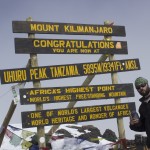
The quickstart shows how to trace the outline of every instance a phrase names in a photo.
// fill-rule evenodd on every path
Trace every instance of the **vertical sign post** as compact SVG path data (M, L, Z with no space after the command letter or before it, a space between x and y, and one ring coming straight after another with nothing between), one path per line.
M119 118L117 118L118 131L119 135L119 139L121 139L125 138L125 131L123 122L123 118L121 117ZM118 84L118 77L117 73L111 73L112 83L113 84ZM114 54L110 54L109 57L109 61L111 61L116 60L114 58ZM114 101L115 99L115 104L121 103L121 99L119 98L115 98ZM112 37L107 37L109 41L110 39L111 41Z
M118 129L119 139L124 139L125 137L125 131L123 121L123 117L116 118L117 120L117 125ZM117 73L111 73L112 84L118 84L118 77ZM110 54L109 57L109 61L111 61L116 60L114 58L114 54ZM115 98L114 101L115 99L115 104L117 104L121 103L121 99L119 98ZM106 38L106 40L112 40L112 37L110 36L105 36Z
M37 127L38 141L39 148L44 147L42 148L46 147L45 139L45 135L44 126L40 126L42 127ZM38 63L37 54L33 53L30 54L31 63L31 67L37 67L38 65ZM33 86L34 88L38 88L42 86L41 85L40 81L33 81ZM43 104L36 104L36 110L43 110ZM33 34L28 34L28 38L35 38L35 35ZM32 21L32 19L30 16L28 19L27 17L27 21Z
M121 118L117 118L117 122L119 137L119 139L124 139L125 137L125 131L123 121L123 117L119 117ZM117 73L111 73L112 83L113 84L118 84L118 77ZM114 99L116 104L117 104L121 103L121 99L120 98L116 98ZM112 60L114 60L114 55L110 55L109 58L110 62Z

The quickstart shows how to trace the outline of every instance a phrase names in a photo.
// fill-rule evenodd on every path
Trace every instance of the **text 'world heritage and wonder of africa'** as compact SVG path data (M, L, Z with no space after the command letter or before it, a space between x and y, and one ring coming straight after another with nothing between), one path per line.
M135 103L133 102L131 103L113 104L107 105L103 105L91 106L72 108L64 109L60 109L46 110L38 111L22 112L22 124L23 128L25 128L39 126L55 125L59 124L72 123L79 122L90 121L115 118L121 117L125 117L130 116L131 111L135 110Z

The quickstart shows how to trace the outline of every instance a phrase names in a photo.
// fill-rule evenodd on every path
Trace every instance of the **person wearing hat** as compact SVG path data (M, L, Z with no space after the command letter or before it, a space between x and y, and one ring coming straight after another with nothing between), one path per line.
M147 144L148 150L150 150L150 88L148 82L148 80L142 77L138 77L135 81L135 87L138 92L142 97L138 100L142 103L141 104L139 108L139 114L140 114L139 118L137 117L133 117L135 116L130 117L130 129L138 132L142 132L146 131L147 137L146 146Z

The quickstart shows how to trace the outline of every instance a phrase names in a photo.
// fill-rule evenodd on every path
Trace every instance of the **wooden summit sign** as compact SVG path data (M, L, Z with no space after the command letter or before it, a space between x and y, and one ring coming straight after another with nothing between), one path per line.
M20 101L22 105L29 104L49 103L65 102L72 101L82 101L89 100L108 99L114 98L129 97L134 97L134 93L133 84L129 83L130 84L118 84L100 85L80 86L72 86L62 87L42 88L36 88L20 89Z
M15 38L15 52L18 53L25 53L30 54L28 53L47 54L127 54L127 42L123 41L116 41L94 40L81 40L55 39L38 39L20 38Z
M41 126L56 125L62 124L71 123L81 122L98 120L116 118L121 117L125 117L130 116L131 111L135 110L135 103L133 102L129 103L112 104L108 105L100 105L81 107L72 108L58 109L47 110L35 111L23 112L21 113L22 119L22 127L24 128Z
M123 72L127 71L140 70L140 68L139 59L128 59L124 60L119 60L111 61L97 62L87 63L69 64L65 65L47 66L37 67L27 68L9 69L1 70L1 82L2 84L15 83L22 82L35 81L52 79L65 78L70 77L74 77L88 75L98 74L102 74L116 72Z
M56 23L46 22L42 22L30 21L32 22L24 21L13 21L12 23L13 29L13 33L30 33L47 34L64 34L81 35L96 35L113 36L125 36L125 27L123 26L118 26L102 25L84 24L65 23Z

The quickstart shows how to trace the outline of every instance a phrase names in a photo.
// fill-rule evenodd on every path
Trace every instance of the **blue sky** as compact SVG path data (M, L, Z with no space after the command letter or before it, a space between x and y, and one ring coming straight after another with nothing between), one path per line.
M14 43L14 37L22 37L26 38L28 34L22 34L12 33L12 21L16 20L20 21L24 21L31 16L34 21L52 22L69 23L94 24L103 24L105 20L114 21L114 24L117 25L125 26L126 32L126 37L113 37L112 40L118 40L127 41L128 47L128 55L116 55L115 58L119 60L122 59L126 59L139 58L141 66L141 70L137 71L127 72L118 73L119 80L117 81L120 83L133 83L136 78L140 76L146 77L150 81L149 74L150 74L149 67L149 49L150 21L149 17L150 11L149 7L150 5L150 0L144 0L143 1L137 0L126 0L122 1L118 0L58 0L28 0L24 1L16 0L11 1L9 0L1 0L0 3L0 52L1 52L0 59L0 69L7 69L20 68L25 67L29 58L29 54L15 54ZM95 62L99 59L101 55L58 55L42 54L38 56L38 60L39 66L45 66L63 64L69 64L87 62ZM10 89L13 84L6 85L0 85L0 99L0 109L1 113L0 120L2 122L7 112L12 99L13 98ZM86 77L79 77L75 78L59 79L45 81L41 82L42 87L71 86L77 86L81 85L84 81ZM101 36L94 36L52 35L40 35L36 34L35 36L38 38L43 37L41 38L80 39L101 40L104 38ZM26 111L35 110L35 106L23 105L18 104L14 114L11 120L11 123L21 123L21 112ZM110 128L117 132L117 128L116 119L88 122L83 124L92 124L98 127L103 131L102 126L105 126L105 128ZM111 77L109 73L104 75L96 75L90 84L111 84ZM114 103L114 99L110 100L103 100L82 102L78 102L76 106L97 105L105 104ZM135 101L138 109L139 104L138 100L140 97L135 89L135 97L129 98L123 98L121 102L130 102ZM129 118L124 118L124 124L126 132L126 136L129 137L134 136L134 132L130 131L128 126L129 122ZM61 104L45 104L44 107L49 109L53 108L57 108L66 107L68 103ZM30 88L33 87L31 82L26 84L26 88ZM109 126L111 122L111 127Z

